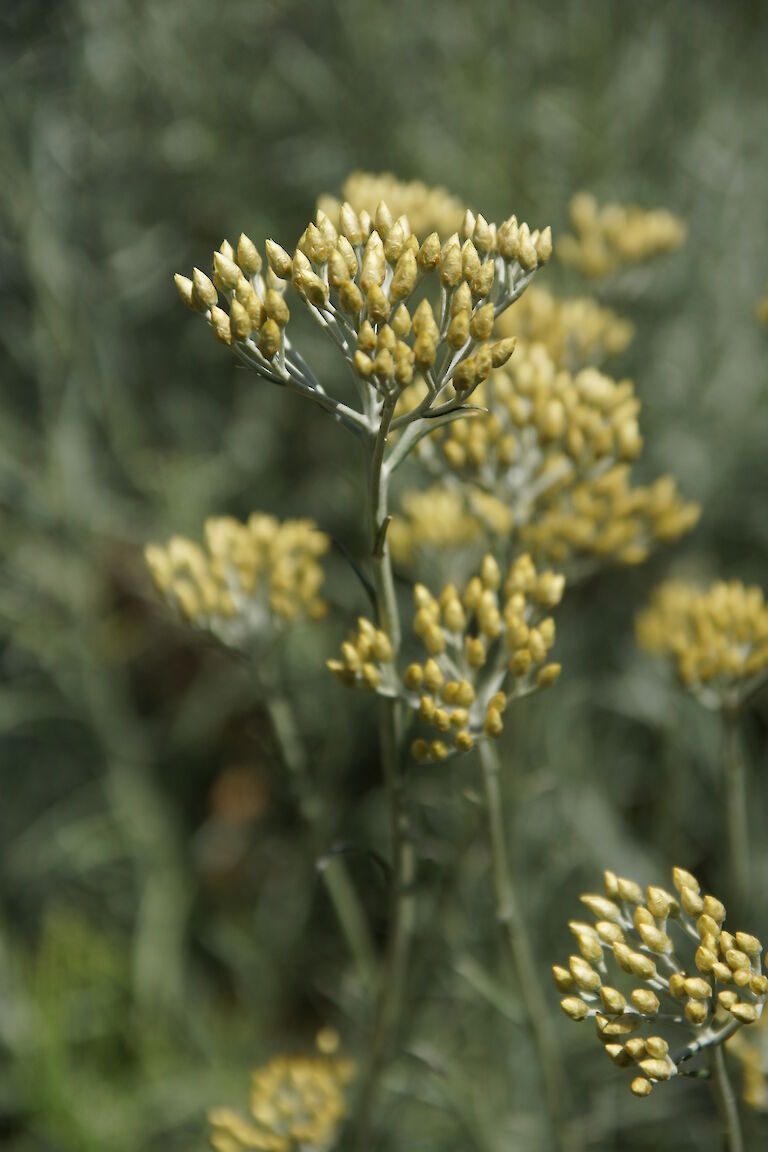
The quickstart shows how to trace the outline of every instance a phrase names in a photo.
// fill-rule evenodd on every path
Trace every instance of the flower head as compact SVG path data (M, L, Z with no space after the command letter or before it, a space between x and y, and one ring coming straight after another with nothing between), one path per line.
M574 233L563 235L558 242L557 255L563 263L592 278L605 277L624 267L635 265L659 255L679 249L685 241L686 229L684 221L665 209L647 210L635 205L623 206L612 202L600 207L590 193L582 192L574 196L570 203L570 218Z
M731 933L725 929L726 909L718 898L702 893L699 883L689 872L675 867L672 880L678 896L653 885L644 891L636 882L605 872L605 894L584 894L582 901L596 921L573 921L568 925L577 942L578 953L571 956L567 966L553 967L554 982L563 994L562 1009L573 1020L595 1019L598 1037L614 1064L637 1072L630 1085L635 1096L646 1097L655 1083L676 1077L685 1063L703 1049L720 1044L740 1028L760 1019L768 994L768 977L762 972L762 945L756 937L744 932Z
M436 598L422 583L415 586L413 631L425 655L401 670L394 665L389 638L366 619L360 619L357 633L342 646L341 659L328 661L328 667L343 683L354 684L392 696L399 696L430 731L431 739L416 739L411 746L414 759L441 761L453 753L468 751L479 738L498 738L503 730L503 715L511 700L555 684L561 665L547 661L555 636L555 624L550 612L562 598L565 578L549 571L538 573L528 554L519 557L504 575L490 553L462 592L449 583Z
M261 1152L325 1152L333 1146L346 1109L346 1086L354 1074L354 1065L346 1060L317 1055L313 1056L281 1056L254 1070L252 1078L249 1118L229 1108L218 1108L210 1111L211 1143L216 1152L243 1152L247 1149L257 1149Z
M172 537L165 546L151 544L145 549L146 562L156 587L188 622L213 633L226 643L239 645L302 618L317 619L325 614L325 605L320 594L323 578L321 559L329 548L329 538L310 520L283 520L255 512L245 524L229 516L206 520L203 546L181 536Z
M738 704L755 692L768 676L768 609L761 588L736 581L716 583L705 589L684 582L668 581L656 589L648 607L637 616L636 634L639 645L652 653L670 658L682 684L708 706L716 708Z

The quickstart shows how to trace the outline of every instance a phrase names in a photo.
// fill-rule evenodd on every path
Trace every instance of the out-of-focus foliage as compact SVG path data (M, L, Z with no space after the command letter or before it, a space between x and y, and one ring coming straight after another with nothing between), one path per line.
M445 188L492 219L514 212L565 231L571 194L588 188L599 200L669 208L687 224L683 250L599 282L600 299L633 322L637 335L620 360L642 399L647 478L669 469L703 509L702 524L677 552L591 582L566 599L557 627L561 683L511 716L501 741L516 818L510 833L542 964L562 953L567 910L603 864L655 882L678 860L721 891L716 730L633 649L632 616L661 572L767 583L768 337L754 317L768 267L765 55L768 13L762 4L569 2L414 3L163 0L12 0L0 10L0 1081L0 1141L13 1152L125 1152L203 1148L207 1106L241 1103L248 1067L284 1050L306 1051L319 1024L361 1020L362 989L339 942L315 862L342 846L378 937L386 914L379 859L364 846L386 842L376 802L377 771L370 710L323 673L323 661L366 604L358 584L338 558L327 623L293 629L273 676L286 678L324 808L320 836L303 831L272 727L243 665L178 627L156 601L141 559L143 543L181 531L196 539L209 514L309 516L358 555L359 462L344 454L344 430L239 369L179 304L170 276L241 230L293 246L320 192L336 190L351 169L389 170ZM413 775L422 870L409 1047L387 1078L394 1147L540 1147L538 1079L508 1031L522 1017L514 986L499 971L471 767L461 757ZM591 1037L562 1021L560 1033L590 1147L701 1149L711 1137L709 1100L695 1081L638 1105L606 1071ZM766 806L766 705L757 701L748 728L755 833ZM552 268L539 284L580 295L579 276ZM754 872L765 875L768 839L755 835ZM308 335L326 372L337 365L317 335ZM765 936L768 899L759 891L758 923L744 926Z

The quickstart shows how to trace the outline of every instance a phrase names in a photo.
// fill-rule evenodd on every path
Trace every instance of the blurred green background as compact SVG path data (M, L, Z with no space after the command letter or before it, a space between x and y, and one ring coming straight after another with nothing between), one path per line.
M559 618L559 652L566 672L556 690L516 710L503 744L516 815L511 835L544 973L571 948L565 922L604 866L662 883L676 861L723 891L717 722L683 700L633 648L632 615L665 570L768 581L768 333L753 316L768 274L768 8L760 2L486 0L486 4L304 0L4 0L0 8L0 1147L17 1152L171 1152L205 1147L205 1108L246 1102L247 1068L281 1049L310 1048L316 1027L333 1022L355 1051L360 996L314 864L333 843L344 846L377 939L385 932L385 892L375 850L385 851L372 708L325 677L321 663L362 605L360 590L342 572L329 624L294 634L284 655L301 727L329 813L324 844L312 843L301 828L267 718L242 664L177 626L154 598L142 563L142 544L180 530L196 537L209 513L311 515L355 552L361 548L359 462L342 432L313 409L246 374L179 305L171 273L202 264L225 235L296 242L320 192L335 192L353 167L443 184L493 220L509 213L562 231L573 191L674 210L689 224L688 244L610 302L635 321L638 335L618 368L633 377L643 401L646 476L669 469L704 510L701 526L681 547L634 572L614 571L573 592ZM459 759L414 779L422 876L409 1049L392 1070L386 1100L392 1148L543 1149L537 1079L513 984L500 977L471 761ZM710 1099L693 1080L635 1102L592 1039L563 1019L560 1031L589 1148L714 1148ZM757 876L768 877L768 706L763 701L747 720ZM309 349L325 374L334 373L332 353L308 330ZM768 899L763 882L750 931L768 935ZM553 266L538 282L567 291L584 287ZM750 1148L766 1139L768 1120L750 1118Z

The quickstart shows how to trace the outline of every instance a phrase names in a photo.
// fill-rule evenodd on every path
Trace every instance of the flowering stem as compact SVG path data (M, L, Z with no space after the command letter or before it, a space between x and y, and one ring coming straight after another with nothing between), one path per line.
M362 985L367 991L375 986L376 959L365 916L343 860L339 856L331 855L324 860L319 871ZM317 833L322 814L321 805L317 794L310 785L306 750L299 736L296 721L289 703L285 698L268 689L264 695L273 733L284 763L294 780L300 813L311 833Z
M718 1114L723 1152L744 1152L744 1146L736 1099L727 1072L722 1044L710 1046L707 1052L712 1090Z
M371 1146L370 1135L380 1083L400 1017L415 914L414 888L416 867L401 761L403 720L401 702L396 699L380 697L380 751L388 802L393 865L389 935L375 1012L374 1026L358 1099L354 1145L358 1152L368 1152ZM386 537L388 518L388 473L384 466L384 454L394 409L394 401L385 401L380 426L374 442L369 478L369 502L373 576L378 626L389 635L395 660L400 644L400 623L389 549Z
M567 1094L558 1045L552 1032L547 1002L540 983L535 959L517 897L506 844L505 821L499 779L500 763L496 746L489 740L482 740L478 745L478 754L484 782L496 917L512 968L518 981L530 1029L535 1043L543 1086L552 1125L560 1152L574 1152L577 1142L567 1122Z
M749 841L745 767L740 738L740 709L726 706L722 711L722 734L724 782L728 853L731 893L735 916L742 916L747 909L749 896Z

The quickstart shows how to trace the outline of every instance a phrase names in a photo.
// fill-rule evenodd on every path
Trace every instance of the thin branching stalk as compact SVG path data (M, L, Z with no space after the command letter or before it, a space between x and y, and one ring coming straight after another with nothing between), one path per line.
M380 697L380 751L388 804L393 868L388 943L376 1006L374 1025L361 1085L356 1118L354 1145L358 1152L368 1152L375 1108L381 1080L392 1046L401 1013L415 914L415 893L416 858L411 835L401 758L403 718L401 702L397 699ZM388 521L388 473L384 465L384 453L394 409L394 401L386 401L383 409L380 426L374 442L369 475L369 506L373 577L378 625L390 638L395 660L400 644L400 623L389 549L386 537Z
M731 900L735 915L740 919L748 907L749 893L749 866L750 862L746 772L741 741L740 724L741 710L737 707L726 707L722 711L723 780L727 829L727 841Z
M550 1120L560 1152L574 1152L578 1145L568 1121L568 1096L559 1049L551 1027L548 1004L540 982L536 963L517 895L506 842L505 818L499 781L500 763L496 745L486 739L478 745L478 754L482 771L486 804L493 887L497 921L512 969L517 979L528 1022L534 1041Z
M723 1152L745 1152L736 1098L728 1076L722 1045L713 1045L707 1051L707 1055L710 1073L710 1081L717 1110Z
M336 854L323 857L318 869L363 988L367 993L375 988L376 976L376 958L365 915L343 859ZM322 803L309 778L307 754L289 700L275 692L266 691L264 696L273 731L283 762L293 778L300 812L308 828L316 837L322 817Z

